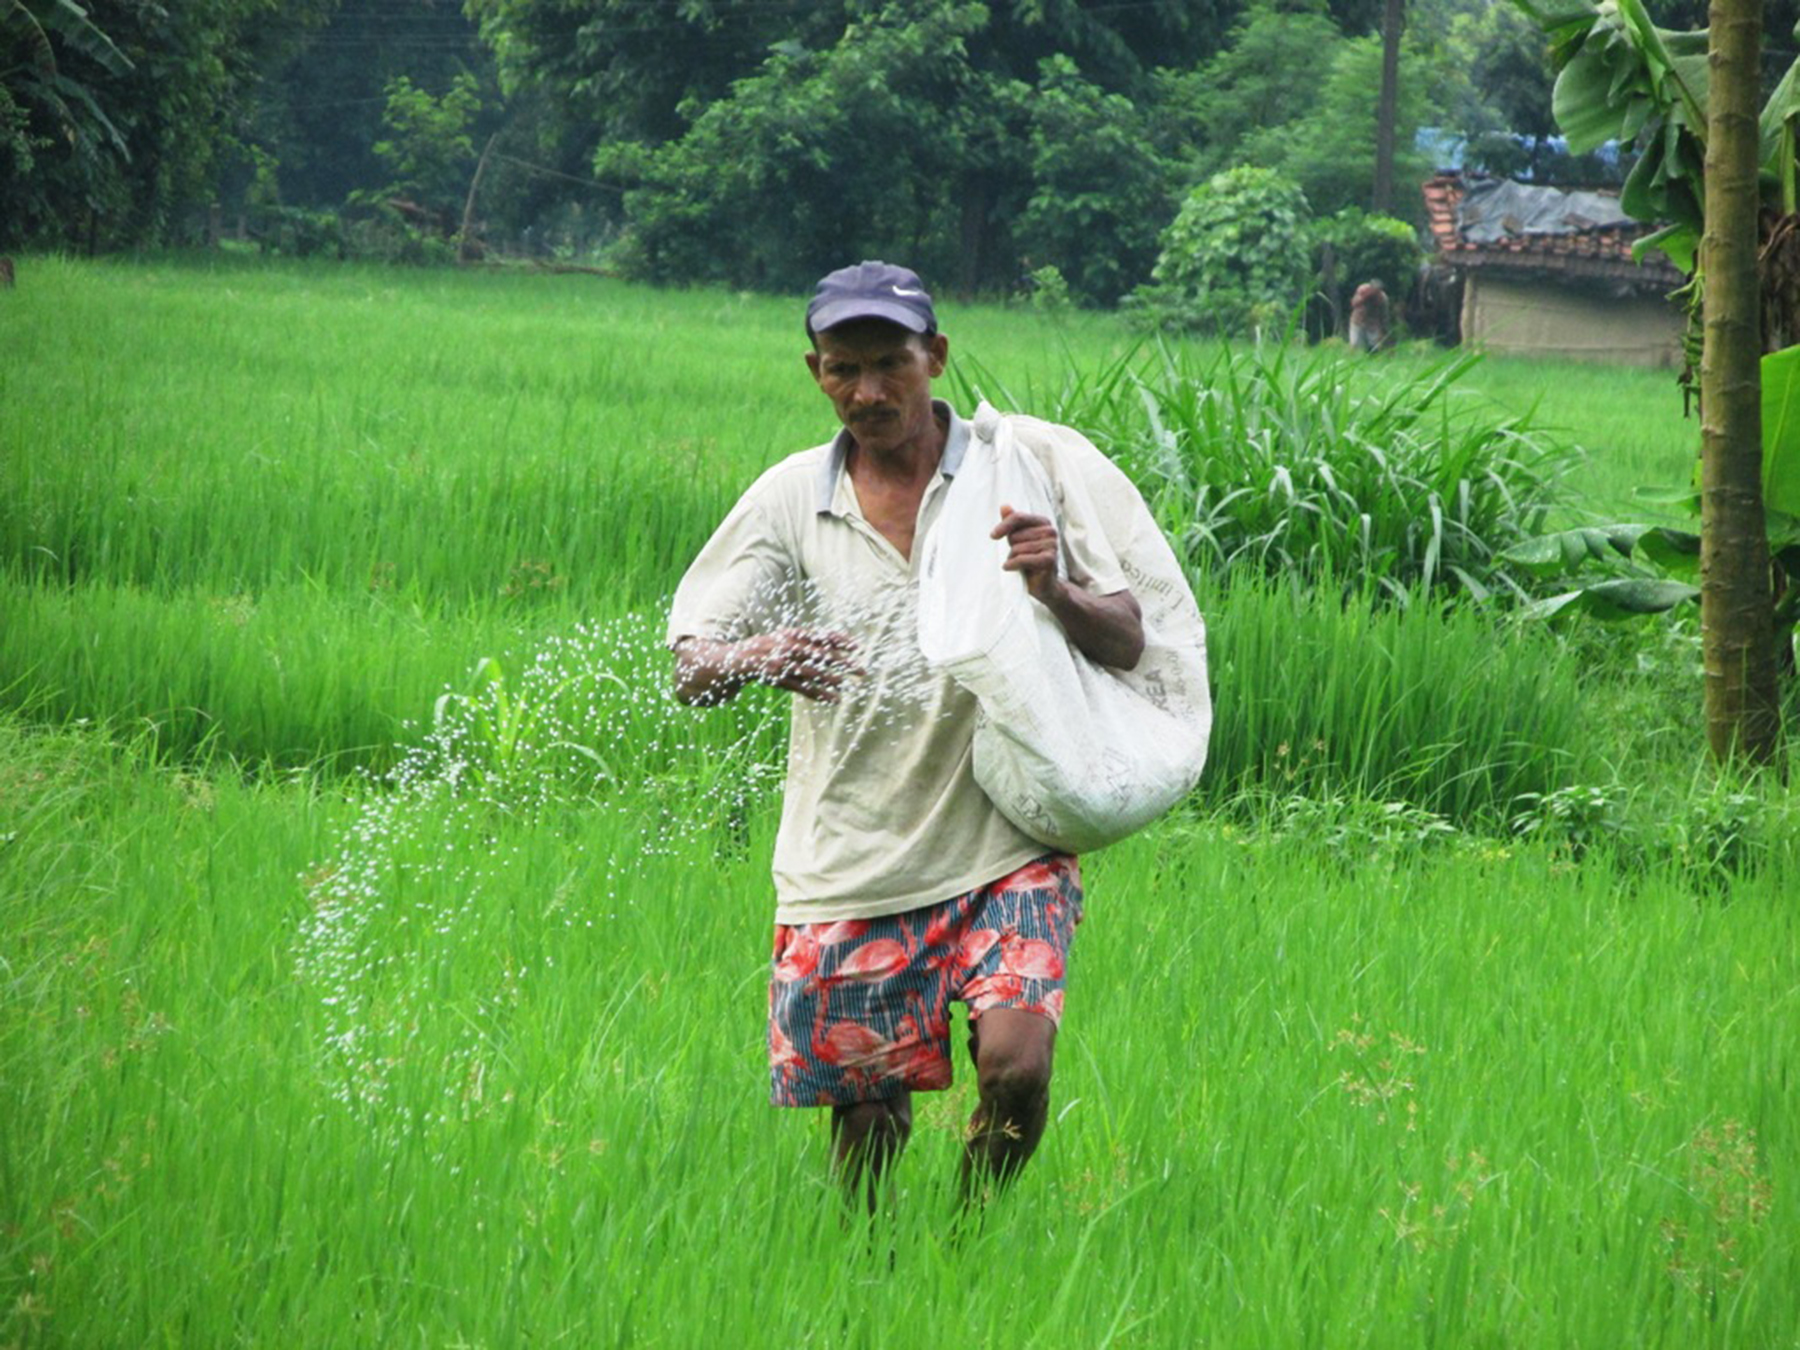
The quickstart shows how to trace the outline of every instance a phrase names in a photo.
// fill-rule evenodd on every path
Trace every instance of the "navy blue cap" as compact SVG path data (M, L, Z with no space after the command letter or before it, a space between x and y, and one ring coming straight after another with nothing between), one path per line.
M809 335L858 319L883 319L917 333L934 333L937 325L931 298L914 271L878 261L868 261L833 271L818 283L805 315Z

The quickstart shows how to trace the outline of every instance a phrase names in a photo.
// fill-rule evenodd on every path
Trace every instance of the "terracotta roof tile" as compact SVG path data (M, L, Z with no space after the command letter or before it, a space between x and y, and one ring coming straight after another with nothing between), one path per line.
M1632 261L1632 244L1655 229L1639 223L1624 227L1606 227L1567 234L1519 234L1491 243L1476 243L1463 238L1456 227L1457 208L1465 192L1461 175L1439 174L1422 185L1429 230L1443 262L1456 267L1495 267L1539 272L1550 271L1613 280L1664 290L1679 286L1686 277L1659 252L1648 252L1642 263Z

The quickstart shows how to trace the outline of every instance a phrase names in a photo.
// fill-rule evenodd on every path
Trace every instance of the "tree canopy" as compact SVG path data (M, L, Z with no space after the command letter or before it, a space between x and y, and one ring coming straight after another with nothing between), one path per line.
M900 255L952 288L994 294L1052 274L1077 302L1109 306L1148 283L1166 232L1191 190L1223 170L1254 165L1295 185L1315 218L1371 206L1381 0L461 0L0 0L0 246L103 248L190 241L241 228L265 247L365 247L372 217L403 233L459 228L467 204L474 232L525 253L553 252L659 280L792 288L848 256ZM1547 43L1509 7L1478 0L1413 0L1408 7L1395 121L1400 215L1419 214L1410 185L1453 153L1466 165L1539 178L1593 170L1553 147ZM1785 35L1800 0L1774 0L1768 31ZM1685 0L1652 0L1658 21L1678 22ZM381 256L441 256L383 245Z

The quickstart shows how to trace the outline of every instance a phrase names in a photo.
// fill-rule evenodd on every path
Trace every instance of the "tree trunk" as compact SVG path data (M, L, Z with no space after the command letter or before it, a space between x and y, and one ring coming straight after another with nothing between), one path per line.
M989 223L989 192L984 184L975 181L964 188L960 218L959 282L960 294L965 297L977 295L985 274L985 247Z
M1371 208L1375 214L1392 215L1394 194L1394 168L1398 91L1398 70L1401 41L1404 28L1404 0L1385 0L1382 29L1383 51L1382 78L1377 114L1374 178Z
M1707 736L1714 757L1764 763L1774 759L1780 732L1775 670L1769 559L1761 490L1760 309L1757 270L1759 188L1757 183L1759 58L1761 15L1759 0L1711 0L1710 88L1705 176L1705 232L1702 245L1704 346L1702 360L1702 618Z

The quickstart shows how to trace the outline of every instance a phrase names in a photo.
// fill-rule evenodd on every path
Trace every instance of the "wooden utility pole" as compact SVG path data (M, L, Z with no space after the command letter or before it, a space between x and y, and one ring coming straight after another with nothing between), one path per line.
M472 261L469 242L479 187L490 155L498 136L497 132L489 136L479 159L466 198L457 239L457 256L459 263Z
M1702 631L1705 719L1709 746L1716 758L1764 763L1773 761L1780 741L1770 566L1761 486L1760 291L1757 272L1759 51L1762 21L1760 0L1712 0L1710 11L1709 92L1701 269L1704 277L1702 387Z

